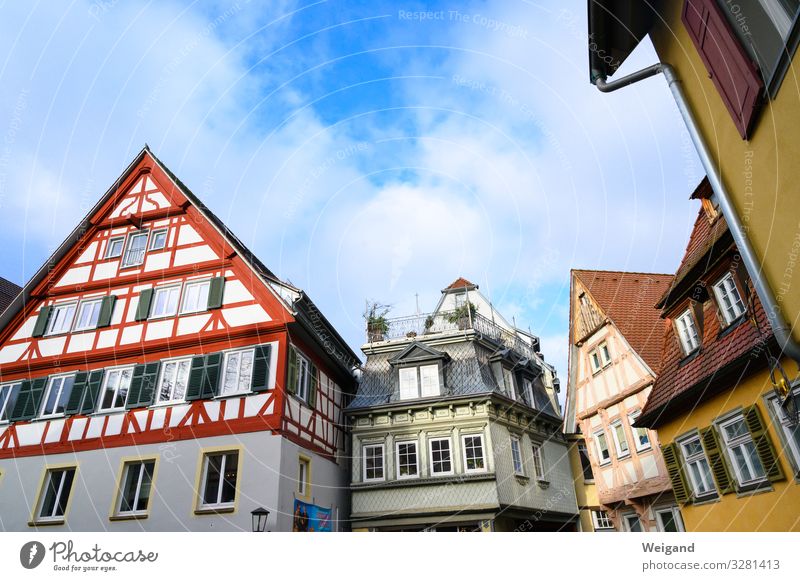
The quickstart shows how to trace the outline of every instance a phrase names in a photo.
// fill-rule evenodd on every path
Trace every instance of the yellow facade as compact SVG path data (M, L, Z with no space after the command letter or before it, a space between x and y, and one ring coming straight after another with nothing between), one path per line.
M567 435L569 446L569 456L570 466L573 476L576 498L579 511L580 529L583 532L594 532L594 526L591 514L591 510L599 510L600 506L596 487L593 481L589 482L585 481L583 475L583 471L578 448L578 445L584 441L581 435Z
M772 483L772 489L748 494L731 493L719 496L717 500L698 505L688 504L681 507L685 528L688 532L726 531L800 531L800 485L794 473L776 426L767 408L764 398L773 392L768 370L765 368L745 378L734 387L713 397L702 400L684 413L657 427L661 443L672 443L680 436L695 429L707 427L718 417L734 409L755 404L759 406L773 444L779 455L779 460L786 479ZM797 374L797 366L786 358L782 362L787 372Z
M751 140L746 141L741 138L730 116L681 20L682 0L673 0L663 3L662 22L657 22L650 34L660 60L673 66L677 72L710 150L717 155L724 183L732 197L752 245L763 266L764 272L787 322L793 326L793 338L800 343L800 250L800 164L796 163L800 155L800 80L798 58L794 58L774 99L765 101L755 122Z

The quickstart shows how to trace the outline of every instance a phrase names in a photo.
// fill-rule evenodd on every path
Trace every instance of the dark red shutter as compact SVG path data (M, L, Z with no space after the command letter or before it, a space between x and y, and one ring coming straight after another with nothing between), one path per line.
M760 104L764 85L757 68L741 45L739 40L732 30L716 0L685 0L682 13L682 20L731 116L743 140L749 138L753 123Z

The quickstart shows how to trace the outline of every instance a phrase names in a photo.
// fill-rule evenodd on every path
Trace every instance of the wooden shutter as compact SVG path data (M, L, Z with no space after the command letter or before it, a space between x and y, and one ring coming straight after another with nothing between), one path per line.
M289 345L287 351L287 368L286 391L287 393L294 394L296 390L298 375L297 350L291 345Z
M768 479L771 481L779 481L785 479L785 475L778 460L777 454L767 430L760 411L757 405L753 405L743 409L743 414L745 422L752 437L758 455Z
M72 415L80 413L89 375L87 372L78 372L75 377L72 389L69 398L65 407L65 415Z
M116 295L108 295L110 296L103 297L99 314L97 326L99 328L110 326L115 304L117 299Z
M33 419L38 413L47 383L47 377L23 381L17 401L9 419L12 421L21 421Z
M222 357L222 353L213 353L205 356L197 356L192 359L186 394L186 400L190 401L195 400L212 398L217 394L218 387L221 369Z
M208 298L208 303L207 307L209 310L213 309L217 309L222 306L223 302L225 279L224 277L216 277L211 279L210 284Z
M764 85L758 70L732 30L716 0L685 0L682 12L682 21L730 115L743 139L748 139L760 104Z
M151 405L153 402L160 364L160 362L150 362L152 363L142 364L135 366L132 377L129 391L126 402L126 409L131 409L139 407L145 407Z
M716 430L712 425L700 431L701 440L712 472L714 476L719 493L724 495L735 491L735 483L722 452Z
M661 449L676 501L682 504L685 504L691 501L691 495L683 469L677 445L673 443L666 445L662 445Z
M136 321L142 321L148 318L150 311L153 294L154 293L153 289L145 289L140 292L135 318Z
M35 323L32 335L32 337L42 337L45 333L48 321L53 310L53 306L43 306L40 310Z
M318 370L317 366L310 362L309 369L310 367L311 379L309 388L308 401L308 405L313 409L315 408L317 396L317 392L319 385L319 379Z
M251 390L255 392L264 391L269 389L271 355L272 345L267 344L256 346L254 352L254 359L252 373Z
M94 412L97 404L104 376L104 369L92 371L90 374L84 391L84 395L80 413L85 415Z

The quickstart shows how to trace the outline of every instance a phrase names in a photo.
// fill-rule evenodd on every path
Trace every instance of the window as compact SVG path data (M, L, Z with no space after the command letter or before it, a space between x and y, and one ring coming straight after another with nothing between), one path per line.
M618 420L611 425L613 438L618 458L622 458L627 457L630 453L627 439L622 422Z
M635 446L637 451L643 451L651 448L651 446L648 429L643 427L633 427L636 420L642 413L638 411L628 416L629 422L632 428Z
M77 303L54 305L50 314L45 335L51 335L69 332L71 328L77 307Z
M418 398L417 372L417 368L413 367L403 368L399 369L400 379L400 400Z
M400 368L399 372L400 382L400 400L413 399L420 397L428 397L440 395L440 391L439 372L438 365L426 365L419 367L410 367Z
M298 464L298 494L302 496L308 496L310 488L310 460L305 457L300 457Z
M424 397L438 396L440 394L439 383L439 376L438 365L426 365L419 368L420 372L421 396Z
M676 320L676 325L678 332L679 339L685 355L689 355L699 348L700 343L699 338L693 317L690 309L686 309Z
M606 342L602 342L598 348L603 366L609 365L611 362L610 350Z
M600 371L602 367L599 354L596 350L592 350L589 355L590 357L590 361L593 373Z
M8 421L8 417L12 412L17 400L21 386L21 382L17 382L0 385L0 423Z
M503 371L503 379L504 389L507 396L513 400L516 399L514 386L514 382L513 375L510 369L504 367L502 373Z
M440 438L430 440L430 450L431 474L438 475L452 474L453 470L451 450L451 442L449 438Z
M363 479L366 481L384 480L384 444L377 444L363 446L364 470Z
M684 532L684 528L680 511L676 506L662 509L656 509L656 517L658 529L661 532Z
M46 472L44 487L40 494L41 498L40 504L37 511L37 522L59 521L63 520L73 484L76 471L76 467L70 467L66 468L50 469Z
M635 514L629 514L623 516L623 520L626 532L643 532L643 527L640 518Z
M122 253L124 242L124 237L119 237L117 238L113 238L108 241L104 258L108 259L111 258L115 258L119 257Z
M229 452L204 454L202 486L201 508L205 507L224 508L233 506L236 495L239 455L238 450Z
M233 351L225 353L224 366L222 375L223 379L219 395L227 395L246 392L250 391L252 378L252 371L254 355L254 349L246 349L248 350Z
M187 282L184 288L181 309L181 313L190 313L204 311L208 309L208 298L211 279L201 280L202 281Z
M308 402L311 391L312 383L312 366L308 360L298 352L297 355L297 383L295 391L295 395L304 401Z
M585 443L578 444L578 449L584 480L586 482L590 482L594 480L591 464L587 448Z
M141 515L147 513L155 466L155 460L125 462L123 474L122 485L117 515Z
M52 377L50 378L44 400L44 405L41 414L41 418L63 415L65 407L68 401L74 383L75 375L68 375Z
M78 313L75 322L73 330L78 331L97 328L102 302L102 298L98 298L81 302L78 308Z
M149 250L160 250L165 248L167 239L167 230L159 230L153 232L150 242Z
M399 479L416 477L419 475L418 466L417 442L398 442L396 446L397 464L397 476Z
M679 443L680 444L681 452L684 459L693 493L696 498L702 498L716 495L715 485L710 468L710 466L701 443L699 435L695 435Z
M542 444L538 443L534 443L532 447L534 474L537 480L545 480L544 457Z
M152 305L149 318L156 318L173 316L177 313L178 303L181 288L178 286L163 286L155 288L152 300Z
M469 473L474 472L483 472L486 468L485 463L483 441L482 435L465 435L462 439L464 459L465 472Z
M107 370L105 374L99 410L104 411L121 409L125 407L133 373L133 367L126 367Z
M595 530L613 530L614 526L606 511L596 510L592 510L592 518Z
M773 398L770 403L773 407L774 417L778 419L779 431L782 436L785 443L785 449L794 461L795 474L800 473L800 425L792 425L783 408L777 398ZM796 398L800 397L800 387L794 387L792 396ZM0 394L0 414L2 414L2 394ZM4 417L0 415L0 421Z
M161 374L159 380L157 391L158 395L157 400L159 403L183 400L185 396L191 364L191 357L186 359L166 361L162 364Z
M731 273L727 273L720 281L713 285L714 292L721 312L727 325L732 323L745 313L745 308Z
M147 244L148 232L143 232L130 235L128 238L127 245L123 257L121 265L123 267L127 267L139 265L143 263Z
M519 438L512 436L511 441L511 448L512 462L514 473L518 475L524 475L524 472Z
M738 416L719 425L726 448L727 453L736 474L737 480L741 486L765 479L765 473L750 433L742 416Z
M610 462L610 454L605 433L600 431L596 433L595 432L594 437L596 445L599 462L601 465Z
M526 399L530 407L535 408L535 404L533 388L533 384L531 380L523 377L523 392Z

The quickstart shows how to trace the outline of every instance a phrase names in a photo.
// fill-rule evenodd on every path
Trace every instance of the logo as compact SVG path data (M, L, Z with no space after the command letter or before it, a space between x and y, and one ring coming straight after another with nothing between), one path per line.
M20 551L20 561L22 566L27 569L33 569L40 565L45 556L45 548L43 544L37 541L32 541L24 544Z

